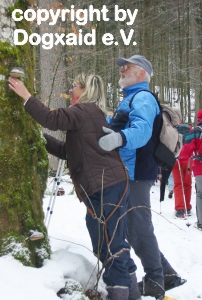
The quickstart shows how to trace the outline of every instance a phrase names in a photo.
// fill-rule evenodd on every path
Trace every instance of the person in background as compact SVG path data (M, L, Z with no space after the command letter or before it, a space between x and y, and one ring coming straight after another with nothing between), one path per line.
M127 173L117 151L114 150L109 153L99 147L98 141L103 135L102 127L107 125L106 121L105 100L103 83L100 77L96 75L90 75L80 74L75 79L70 91L73 105L70 107L51 110L37 99L31 95L24 85L20 80L9 78L9 87L25 101L25 110L42 126L54 131L59 130L66 131L66 141L62 142L46 134L44 135L47 141L46 147L48 152L64 160L68 158L69 171L79 199L85 204L87 209L86 220L86 224L92 243L94 253L101 261L105 270L103 274L103 281L105 282L108 293L107 299L114 300L141 300L141 296L138 289L135 273L136 267L130 256L130 245L125 241L126 233L126 216L124 216L127 209L128 195L129 193Z
M172 166L170 165L165 165L160 168L160 175L159 173L160 181L160 202L163 201L164 201L166 185L170 184L169 183L169 179L172 173ZM170 192L172 195L172 190L173 186L172 185L172 180L169 187L171 189Z
M173 193L174 183L172 172L171 173L168 179L168 191L169 189L168 198L172 199L171 198L173 197Z
M154 156L154 151L158 138L158 134L161 124L161 114L155 97L150 93L149 82L153 71L151 63L143 56L139 55L134 55L129 58L119 58L115 61L120 68L120 78L119 83L123 90L125 96L115 112L113 118L106 118L112 129L102 128L107 135L99 139L100 148L110 152L114 149L119 147L119 152L128 171L130 179L130 191L127 218L127 239L142 263L145 273L142 281L138 283L139 288L142 295L156 297L156 299L163 299L166 290L174 287L182 283L181 278L172 267L164 256L159 250L158 243L154 231L150 206L150 190L157 177L158 169L157 162ZM130 104L132 97L133 99L131 105Z
M186 161L185 159L181 160L178 158L172 170L172 172L174 183L174 190L175 210L174 217L178 219L186 219L187 216L191 216L191 197L192 183L191 172L188 172L188 158ZM184 142L186 137L190 132L192 127L187 124L179 124L177 128L178 128L179 133L181 133L183 137L183 144Z
M197 125L190 133L186 138L185 141L184 145L180 153L180 160L181 162L185 161L185 162L191 158L193 162L193 173L195 177L196 191L196 209L197 221L194 225L194 227L201 231L202 231L202 110L199 110L197 114ZM188 168L188 172L190 172L190 168Z

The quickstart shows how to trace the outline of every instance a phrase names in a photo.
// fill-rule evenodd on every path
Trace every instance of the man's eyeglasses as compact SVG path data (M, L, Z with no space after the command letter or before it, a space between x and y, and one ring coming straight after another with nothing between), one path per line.
M122 66L121 65L120 70L121 70L125 71L136 66L135 64L131 65L126 64Z
M84 88L84 87L75 83L73 83L71 87L73 89L75 87L77 87Z

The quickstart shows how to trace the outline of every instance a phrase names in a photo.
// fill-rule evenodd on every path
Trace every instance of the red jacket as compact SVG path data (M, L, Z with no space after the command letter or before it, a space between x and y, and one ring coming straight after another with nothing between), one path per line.
M183 146L179 156L182 161L186 161L194 155L201 155L201 159L202 158L202 122L200 122L190 133L186 138L185 140L185 144ZM193 162L193 170L194 176L198 176L202 175L202 162L198 159L194 159ZM200 127L201 129L201 130L198 128L196 127Z

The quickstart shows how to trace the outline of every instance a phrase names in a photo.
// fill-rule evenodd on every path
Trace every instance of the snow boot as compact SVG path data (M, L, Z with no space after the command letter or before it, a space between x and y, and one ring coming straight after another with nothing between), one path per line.
M170 198L170 200L173 196L173 190L169 190L168 198Z
M173 269L170 270L170 271L165 274L164 275L164 285L165 291L169 290L184 284L187 280L186 279L182 279L178 273L177 275L177 272Z
M129 294L129 288L124 286L107 286L106 289L108 293L107 298L105 299L110 300L128 300Z
M188 211L187 209L187 216L192 216L192 212L190 208Z
M174 218L182 220L185 220L186 218L185 214L185 210L177 210L176 212L175 210L174 217Z
M131 281L131 285L129 289L129 298L127 299L132 300L142 300L140 292L137 284L137 280L136 273L134 272L130 274Z
M195 222L193 226L195 226L193 227L198 229L198 230L202 231L202 224L200 224L197 222Z
M141 295L146 296L150 296L154 297L158 300L163 300L163 299L165 295L165 291L164 289L158 282L154 281L149 278L146 278L144 276L142 281L138 283L138 287L141 294Z

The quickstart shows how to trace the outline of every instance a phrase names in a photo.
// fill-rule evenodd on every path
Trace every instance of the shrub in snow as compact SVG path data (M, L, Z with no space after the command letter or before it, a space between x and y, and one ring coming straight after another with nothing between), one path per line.
M66 286L59 291L58 291L57 295L61 298L65 300L71 300L69 299L80 300L88 300L89 298L85 296L84 291L80 283L74 280L69 278L70 279L66 279L65 285Z

